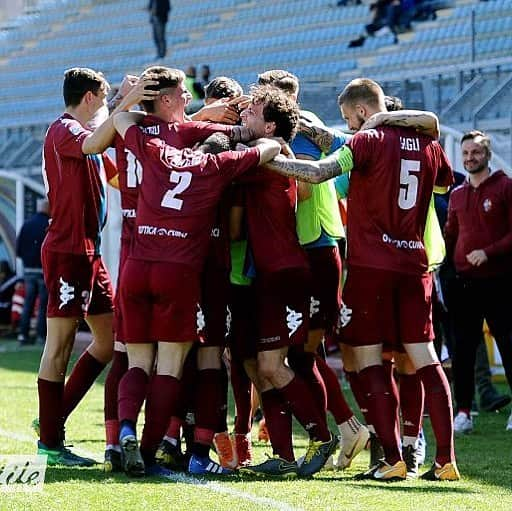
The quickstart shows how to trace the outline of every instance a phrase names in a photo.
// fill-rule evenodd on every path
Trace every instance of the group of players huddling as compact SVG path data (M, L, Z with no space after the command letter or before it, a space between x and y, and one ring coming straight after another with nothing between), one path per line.
M421 477L430 480L457 480L460 476L454 459L451 392L432 345L431 298L435 236L426 235L438 222L431 209L434 187L444 192L452 182L452 171L438 140L437 118L431 113L406 110L388 113L384 93L377 83L368 79L352 80L337 99L353 137L327 128L314 114L298 109L298 77L281 70L265 71L246 97L237 81L221 76L206 86L205 107L188 119L184 111L191 99L182 71L154 65L137 77L127 76L109 105L111 113L100 119L110 87L102 74L83 67L67 70L63 87L65 111L49 128L44 142L43 175L50 204L51 223L42 250L43 269L49 294L47 339L39 373L38 453L47 455L49 465L88 466L95 462L65 448L64 423L106 365L113 360L105 383L106 471L124 470L129 476L168 475L178 468L194 474L239 474L281 478L310 477L324 467L339 446L336 468L345 469L371 438L380 442L383 452L360 478L390 481L418 476L418 452L424 400L428 408L437 445L434 463ZM101 231L106 221L106 182L120 189L123 221L116 298L100 254ZM319 350L326 334L340 343L345 373L367 424L361 424L345 401L338 379ZM254 465L251 446L251 389L257 391L274 454L265 461ZM77 325L85 317L94 338L64 382ZM339 241L345 237L337 198L347 196L347 274L341 302L341 264ZM297 462L293 451L292 416L301 424L309 437L308 449ZM235 434L229 434L226 422L228 380L226 358L236 406ZM145 401L145 422L139 442L135 424ZM327 426L328 410L339 428L335 435ZM209 457L212 445L219 455L219 464ZM104 152L115 146L115 164ZM186 437L186 454L181 452L181 436Z

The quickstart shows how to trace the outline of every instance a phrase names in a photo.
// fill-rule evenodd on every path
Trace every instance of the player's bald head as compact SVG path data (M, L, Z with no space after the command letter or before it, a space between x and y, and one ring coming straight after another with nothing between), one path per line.
M338 98L338 103L340 107L344 105L351 107L361 104L366 105L374 109L386 110L385 104L384 93L382 89L378 83L370 79L364 78L359 78L351 81L344 89Z

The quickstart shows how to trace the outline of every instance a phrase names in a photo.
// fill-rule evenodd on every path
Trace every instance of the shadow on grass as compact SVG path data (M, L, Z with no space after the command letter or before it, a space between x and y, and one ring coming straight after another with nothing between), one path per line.
M175 483L195 485L204 485L222 483L241 483L245 484L255 482L290 483L289 480L270 479L242 477L236 473L232 475L222 476L211 475L203 476L195 475L182 472L174 472L169 478L152 476L137 478L131 478L120 472L110 473L105 473L100 466L95 467L85 468L49 467L46 473L45 484L49 485L63 482L80 481L84 483L96 483L100 482L108 484L127 484L131 483L142 484L171 484Z

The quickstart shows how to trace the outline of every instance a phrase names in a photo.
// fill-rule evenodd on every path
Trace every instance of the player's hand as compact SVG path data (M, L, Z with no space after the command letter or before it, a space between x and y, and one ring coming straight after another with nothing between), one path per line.
M205 106L200 111L198 116L194 116L194 120L209 121L224 124L232 125L238 123L239 119L239 112L235 104L232 104L228 98L223 98Z
M138 77L135 75L131 75L127 74L123 79L121 84L119 88L118 94L124 97L128 94L128 93L138 81Z
M159 91L149 89L146 87L158 85L159 82L148 75L139 78L132 85L128 93L123 98L117 110L127 110L142 101L150 101L155 99L159 95Z
M271 139L276 141L280 144L281 148L281 154L289 158L295 158L295 156L289 144L281 137L271 137Z
M230 99L228 103L233 106L237 108L238 112L240 112L248 107L252 99L253 98L249 95L243 95Z
M373 129L382 124L383 122L383 117L380 112L374 114L366 120L360 129L363 130Z
M473 251L466 255L466 258L469 263L477 267L487 262L488 258L484 250L473 250Z

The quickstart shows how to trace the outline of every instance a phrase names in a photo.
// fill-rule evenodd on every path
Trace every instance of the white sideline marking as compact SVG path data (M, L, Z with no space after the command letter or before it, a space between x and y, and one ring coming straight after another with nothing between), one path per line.
M5 353L26 352L30 352L42 350L43 346L39 345L32 345L21 347L17 344L12 344L14 345L9 345L5 346L5 345L0 346L0 353Z
M271 498L263 497L259 497L221 484L221 483L209 481L185 474L177 473L167 478L168 479L180 483L203 486L217 493L225 494L255 503L264 505L280 511L303 511L303 508L296 508L284 502L278 501Z
M12 432L0 428L0 436L27 443L35 444L37 440L34 435L29 435ZM94 459L96 460L98 456L101 456L101 454L96 454L78 447L73 447L73 451L82 456Z
M180 473L176 473L166 478L175 482L180 483L201 486L217 493L224 494L258 504L268 506L279 511L303 511L303 509L294 507L284 502L265 497L259 497L252 494L229 487L217 482L211 481ZM0 427L0 437L3 437L18 441L30 443L35 443L35 436L29 435L7 431ZM75 447L73 447L73 451L80 455L95 459L101 456L101 454L89 452L89 451Z

